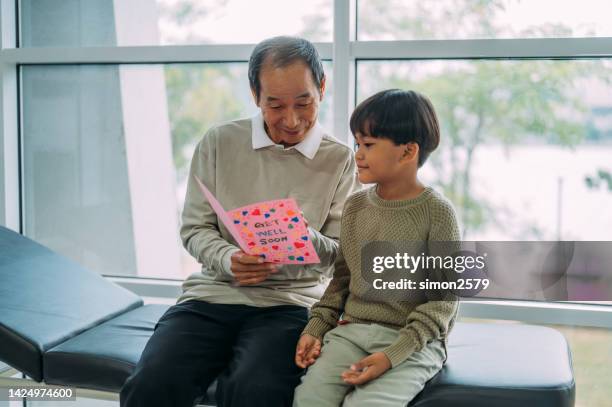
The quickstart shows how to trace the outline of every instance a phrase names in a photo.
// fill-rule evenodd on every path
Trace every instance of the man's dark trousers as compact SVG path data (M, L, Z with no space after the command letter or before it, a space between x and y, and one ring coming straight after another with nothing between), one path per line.
M308 317L307 309L299 306L285 305L270 307L255 307L240 305L214 304L192 300L171 307L160 319L133 373L126 382L120 394L121 407L152 406L187 407L193 405L195 400L204 393L211 382L218 378L216 397L219 407L251 406L279 407L291 405L294 389L298 384L303 371L294 364L294 355L297 342Z

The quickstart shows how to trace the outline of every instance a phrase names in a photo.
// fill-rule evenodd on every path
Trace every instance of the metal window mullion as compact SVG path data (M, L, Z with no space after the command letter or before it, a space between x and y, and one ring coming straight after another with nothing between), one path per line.
M522 39L491 39L469 40L427 40L405 41L359 41L352 44L353 58L360 60L417 59L469 59L492 58L599 58L612 56L612 37L602 37L600 38L564 38Z
M612 57L612 37L594 38L511 39L467 40L380 41L352 41L354 34L351 29L350 3L343 0L335 0L334 43L315 43L323 59L334 59L334 66L345 80L352 61L362 59L462 59L485 58L591 58ZM18 64L61 64L84 63L158 63L247 61L255 44L226 44L228 45L150 46L35 48L3 49L2 60L7 63Z
M5 50L3 57L5 61L17 64L89 64L154 63L221 62L247 62L255 44L229 44L225 45L162 46L131 46L109 47L68 47L24 48ZM314 43L323 59L332 59L332 45L328 43Z
M348 123L350 111L354 105L354 68L355 62L351 50L351 42L354 38L353 21L355 2L354 0L334 0L334 6L333 19L334 23L333 36L333 91L334 95L333 108L333 135L342 141L348 143L349 139L349 128Z
M553 324L583 327L595 327L612 329L612 308L609 303L591 304L561 303L550 303L523 301L501 300L493 300L483 301L462 301L460 308L460 317L469 318L509 320L538 324ZM132 277L104 276L109 280L143 297L152 297L162 299L175 299L181 294L181 280L164 280Z
M20 231L19 192L19 148L18 121L17 64L6 61L4 57L6 52L16 46L16 33L15 2L3 0L0 4L0 132L0 224L16 231Z
M551 303L520 301L466 301L461 304L459 317L501 320L509 320L535 324L549 324L582 327L591 327L612 329L612 308L609 303L602 303L598 305L591 304Z

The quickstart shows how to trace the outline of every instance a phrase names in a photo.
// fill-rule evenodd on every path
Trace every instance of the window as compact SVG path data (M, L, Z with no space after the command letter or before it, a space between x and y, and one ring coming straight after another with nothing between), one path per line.
M179 221L184 199L189 165L195 146L207 129L216 123L255 114L258 110L252 100L248 84L246 63L218 63L212 64L124 65L29 65L22 68L23 92L24 208L25 234L102 274L182 279L200 267L183 248L179 238ZM320 119L324 126L329 126L331 96L329 92L321 108ZM331 65L325 62L325 68L331 80Z
M612 206L612 191L602 179L611 169L612 142L612 60L501 60L359 61L357 72L357 101L386 88L416 89L429 96L434 104L442 127L441 144L438 151L422 169L425 179L439 188L453 201L461 219L465 240L612 240L612 214L599 209Z
M21 19L21 43L23 47L57 47L108 46L222 44L254 43L275 35L300 35L312 41L331 41L332 27L332 2L327 0L304 1L292 0L281 1L269 0L252 1L246 0L135 0L125 1L89 0L85 3L79 0L22 0L20 9Z
M362 41L383 40L423 40L511 38L540 38L597 37L612 36L612 28L606 18L609 4L606 0L584 0L578 4L574 2L557 2L553 4L547 0L488 0L484 1L468 0L441 0L434 2L426 2L415 0L358 0L358 39Z

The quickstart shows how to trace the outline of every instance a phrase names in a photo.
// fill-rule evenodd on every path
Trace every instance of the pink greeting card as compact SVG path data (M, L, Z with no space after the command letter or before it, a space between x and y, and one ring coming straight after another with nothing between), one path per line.
M310 239L309 233L300 210L295 200L291 198L256 203L228 211L224 209L214 196L196 176L195 178L202 192L221 221L245 253L263 257L266 262L272 262L280 264L313 264L321 262Z

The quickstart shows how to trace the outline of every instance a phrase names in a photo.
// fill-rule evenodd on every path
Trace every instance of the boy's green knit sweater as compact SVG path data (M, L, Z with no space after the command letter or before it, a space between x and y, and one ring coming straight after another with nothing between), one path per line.
M372 187L354 194L346 202L341 222L340 254L336 260L333 279L319 302L313 306L310 320L303 332L321 339L326 332L334 328L341 315L343 320L356 323L378 324L399 330L398 339L383 351L394 366L407 359L411 353L419 351L431 340L438 339L445 343L458 311L458 298L448 292L438 299L417 303L413 302L385 301L374 302L364 296L371 287L361 275L361 251L363 244L373 241L459 241L460 233L454 209L446 199L431 188L427 188L415 199L396 201L384 200L377 195L376 188Z

